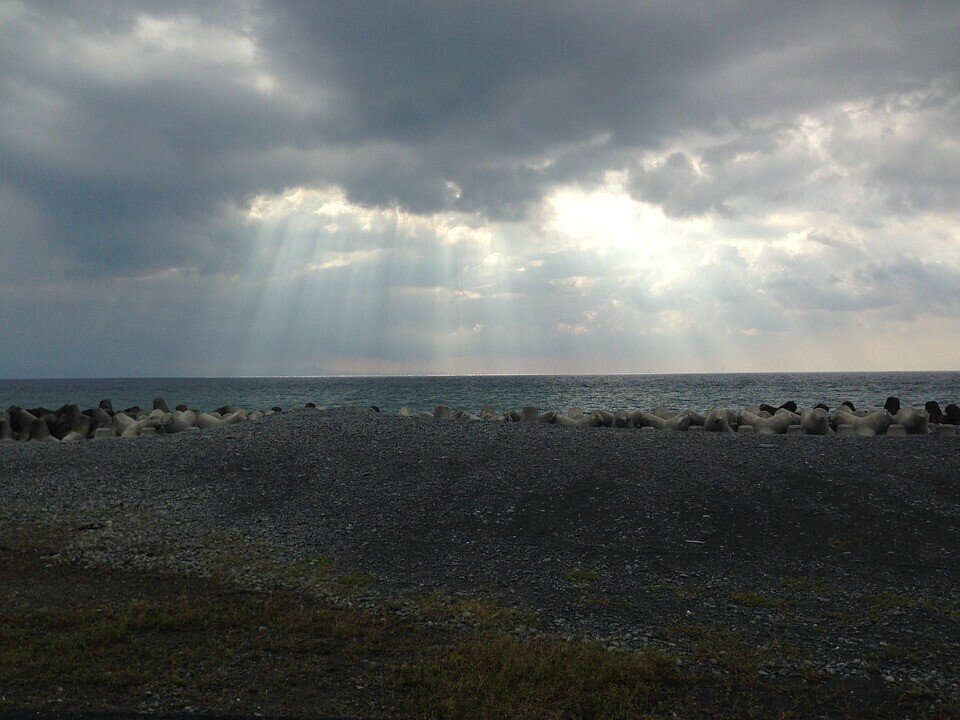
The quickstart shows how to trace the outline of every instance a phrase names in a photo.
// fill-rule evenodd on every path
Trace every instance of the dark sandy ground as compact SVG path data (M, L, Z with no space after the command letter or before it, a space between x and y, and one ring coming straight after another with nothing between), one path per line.
M951 716L960 690L960 437L858 438L647 433L631 429L572 429L548 425L436 422L335 411L297 411L215 431L61 445L3 444L0 448L0 535L15 554L24 569L38 546L46 566L151 576L157 573L239 584L258 594L279 586L355 612L376 613L392 603L418 608L403 648L383 652L399 657L414 650L421 622L434 624L421 599L440 596L510 608L532 619L508 623L511 638L589 639L606 651L666 652L703 677L749 676L754 683L828 689L837 698L825 716L904 716L900 698L919 699L909 716ZM385 696L345 702L352 712L391 713ZM472 631L472 614L454 621L454 632ZM181 709L179 704L142 705L152 711ZM31 703L43 700L43 684L32 689ZM750 661L733 668L725 660L743 655ZM796 715L816 716L808 701ZM449 627L449 613L435 625ZM19 705L6 694L0 704Z

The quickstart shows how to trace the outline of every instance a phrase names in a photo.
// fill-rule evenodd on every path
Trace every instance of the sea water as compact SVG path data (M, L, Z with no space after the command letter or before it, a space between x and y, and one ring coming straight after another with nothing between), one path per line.
M848 399L858 407L881 406L888 395L898 396L904 405L921 405L928 400L936 400L943 406L960 401L960 372L690 374L482 376L375 376L206 378L143 378L0 380L0 410L12 405L55 409L68 402L91 408L104 398L111 399L116 409L136 405L149 409L153 398L161 394L171 408L180 403L206 411L227 404L254 410L278 406L287 409L302 407L308 401L320 406L374 405L389 413L403 406L430 410L439 403L476 412L489 403L500 411L531 405L558 410L578 406L588 409L649 409L660 405L679 410L718 407L738 408L748 404L765 402L776 406L791 399L804 407L823 401L832 408Z

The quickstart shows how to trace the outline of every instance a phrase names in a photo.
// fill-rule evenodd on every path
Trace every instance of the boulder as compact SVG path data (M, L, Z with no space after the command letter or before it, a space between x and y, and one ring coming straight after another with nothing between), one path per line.
M438 420L448 420L452 418L451 410L448 406L442 405L437 405L434 410L433 417Z
M901 406L899 398L893 396L889 396L884 403L883 408L888 411L891 415L895 416L899 411Z
M106 398L99 400L98 407L103 410L109 414L114 414L114 411L111 400Z
M170 411L163 397L161 396L153 398L152 407L153 410L161 410L165 413Z

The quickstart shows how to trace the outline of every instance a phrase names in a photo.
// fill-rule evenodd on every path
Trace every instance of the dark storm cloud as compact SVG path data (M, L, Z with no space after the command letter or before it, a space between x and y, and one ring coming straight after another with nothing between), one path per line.
M531 354L575 353L615 341L651 353L636 337L676 313L707 329L771 332L803 326L797 307L835 317L854 310L907 317L930 310L946 318L960 306L960 278L952 218L960 205L960 108L956 3L550 2L203 2L0 2L0 313L17 319L0 331L0 373L32 374L19 342L46 349L44 364L95 373L141 341L153 367L197 371L187 349L209 341L212 355L239 358L254 321L283 330L261 339L267 353L245 368L279 368L285 348L303 350L294 367L310 367L316 337L345 354L401 363L435 356L445 344L503 355L522 330ZM631 268L611 243L600 249L556 230L546 198L560 188L614 188L682 223L709 218L715 239L623 237L621 245L674 246L687 279L664 284L662 267ZM278 198L287 188L342 188L351 206L342 216L293 206L264 220L246 216L258 197ZM435 214L494 238L453 242L430 226ZM96 317L79 324L39 300L22 301L22 285L65 307L97 308ZM799 253L772 246L747 258L724 241L778 243L787 235L802 237ZM53 346L67 337L85 359L80 366ZM410 226L388 217L395 207L418 220ZM743 303L748 291L765 296L761 304ZM292 312L313 305L327 310L321 315Z
M357 201L426 212L455 207L497 218L521 218L554 182L576 182L605 168L633 168L637 152L665 147L686 133L728 133L757 118L816 110L833 103L904 93L955 73L957 58L956 13L950 4L824 5L729 3L429 3L115 3L59 5L4 3L0 48L0 184L29 198L45 220L35 228L87 273L129 272L187 263L211 270L231 265L233 229L224 217L255 195L306 183L337 182ZM682 155L674 155L659 172L637 181L638 194L679 215L726 209L723 192L692 176ZM877 169L876 180L893 184L892 196L920 204L932 202L954 185L955 166L942 167L944 177L916 177L895 158ZM140 33L144 16L169 23L156 37ZM3 222L6 239L23 232L14 222ZM257 74L271 77L273 90L256 87ZM896 193L905 176L915 181Z

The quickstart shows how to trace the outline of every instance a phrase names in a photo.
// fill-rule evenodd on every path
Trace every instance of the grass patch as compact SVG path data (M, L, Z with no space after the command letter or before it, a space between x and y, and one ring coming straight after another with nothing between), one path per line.
M418 596L408 604L413 607L419 619L423 619L437 624L454 623L464 624L481 631L510 631L522 628L537 628L541 620L535 613L504 607L494 602L475 597L457 598L441 593ZM402 607L402 603L393 603L390 607L394 609Z
M824 597L831 597L837 594L837 588L833 585L825 581L791 576L782 578L782 584L786 587L798 592L802 592L810 595Z
M909 649L905 647L897 645L889 645L882 648L872 655L872 660L876 663L885 664L890 662L914 666L921 664L925 656L918 651Z
M887 611L899 609L911 609L919 607L920 601L915 598L895 593L885 592L876 594L868 595L865 598L874 611Z
M574 569L565 573L565 577L580 594L580 603L585 606L608 607L627 607L631 605L630 601L626 598L596 592L595 587L601 577L596 571L583 569Z
M788 599L780 597L768 595L752 591L732 593L731 600L735 603L749 607L773 609L783 612L790 608L791 603Z
M16 697L48 700L49 687L61 688L66 696L84 697L92 694L104 701L137 701L154 694L220 703L222 697L230 698L227 708L257 705L266 695L299 683L317 693L328 686L335 666L342 672L359 672L361 659L382 649L385 629L382 623L349 610L235 596L221 597L186 597L159 601L137 598L106 607L82 607L24 612L0 611L0 685Z
M422 654L413 662L401 665L396 669L395 680L402 691L405 711L418 718L615 718L644 717L663 714L684 697L683 677L674 657L658 651L611 653L594 644L541 640L525 642L512 637L488 635L466 639L442 650Z

